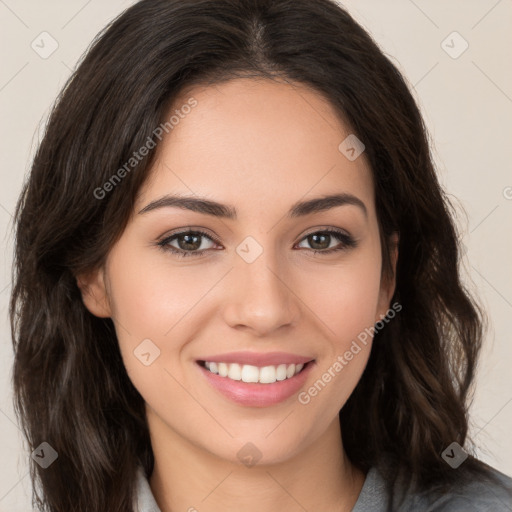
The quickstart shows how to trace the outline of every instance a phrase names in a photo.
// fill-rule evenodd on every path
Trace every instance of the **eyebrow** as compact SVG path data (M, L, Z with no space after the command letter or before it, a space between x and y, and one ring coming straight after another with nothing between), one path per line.
M137 213L142 214L158 209L168 207L175 207L230 220L236 220L237 216L237 212L235 207L207 199L195 196L166 195L156 200L151 202ZM360 208L367 219L368 215L367 209L363 201L354 195L347 193L339 193L295 203L290 209L287 215L290 218L294 218L301 217L315 213L322 212L339 206L352 205Z

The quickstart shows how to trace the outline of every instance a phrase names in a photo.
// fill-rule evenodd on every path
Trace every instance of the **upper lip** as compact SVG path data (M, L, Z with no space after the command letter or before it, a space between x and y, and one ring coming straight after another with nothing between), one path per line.
M240 351L208 356L198 359L198 361L203 361L221 363L236 363L261 367L272 365L287 364L304 364L314 359L315 358L282 352L259 353L247 351Z

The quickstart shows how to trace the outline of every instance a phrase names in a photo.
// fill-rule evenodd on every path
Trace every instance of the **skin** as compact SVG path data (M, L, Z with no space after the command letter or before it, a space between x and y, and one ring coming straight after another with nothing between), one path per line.
M366 476L351 464L342 446L338 414L359 380L370 354L371 341L305 406L294 397L270 407L247 407L232 402L211 387L194 362L202 356L241 350L260 352L284 351L312 357L316 363L303 391L319 379L365 328L371 327L387 313L396 283L381 278L381 253L372 175L364 154L350 162L337 147L351 133L320 94L302 85L244 78L209 87L195 87L174 104L175 110L192 95L199 103L163 140L149 179L143 185L126 229L109 253L105 266L78 280L86 306L96 316L113 318L124 363L132 381L145 400L156 466L149 483L162 512L193 510L214 512L226 509L263 512L317 510L352 510ZM238 218L232 221L169 206L138 214L148 204L168 193L203 196L237 208ZM342 192L353 194L366 204L367 216L355 205L345 205L297 218L285 217L294 202ZM201 228L217 239L200 238L203 256L180 258L155 244L173 231L185 231L189 228ZM344 230L359 242L357 246L326 255L312 251L341 245L334 236L316 247L307 236L327 228ZM143 365L133 352L148 337L160 350L160 355L150 366ZM264 252L250 264L235 251L248 235L255 239ZM256 465L248 468L237 458L237 452L250 441L263 455ZM186 245L174 238L175 249ZM396 249L391 258L396 266Z

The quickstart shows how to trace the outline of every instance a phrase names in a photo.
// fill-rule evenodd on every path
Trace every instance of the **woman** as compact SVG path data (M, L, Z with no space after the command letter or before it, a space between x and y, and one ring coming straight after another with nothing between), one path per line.
M467 406L482 338L482 312L459 281L457 236L448 201L437 180L421 115L401 76L366 33L344 10L330 0L142 0L127 10L99 36L58 99L17 207L16 278L10 306L15 351L14 384L17 412L33 452L31 470L37 507L50 511L303 510L509 510L512 480L469 454Z

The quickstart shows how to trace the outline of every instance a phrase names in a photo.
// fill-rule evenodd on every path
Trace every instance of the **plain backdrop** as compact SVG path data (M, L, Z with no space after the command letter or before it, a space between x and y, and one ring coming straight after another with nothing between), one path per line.
M466 252L464 275L467 286L478 293L491 321L479 368L475 398L471 411L471 430L480 458L503 472L512 475L512 444L510 434L512 423L512 344L509 320L512 314L512 128L512 73L511 66L512 30L512 0L351 0L343 3L357 20L371 33L380 46L404 74L422 110L429 132L441 182L459 211L458 220ZM13 412L11 383L12 345L8 319L8 302L11 290L12 216L17 198L51 105L80 57L99 30L133 2L118 0L44 0L0 0L0 104L1 118L0 149L0 229L4 236L0 258L0 512L30 511L30 483L27 462L30 455L24 443ZM58 44L56 50L46 59L32 48L43 37L47 38L45 48Z

